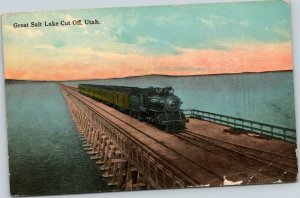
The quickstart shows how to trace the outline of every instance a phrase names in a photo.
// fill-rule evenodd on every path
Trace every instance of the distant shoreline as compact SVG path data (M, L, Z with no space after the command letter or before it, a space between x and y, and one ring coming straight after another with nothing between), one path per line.
M182 77L180 78L193 77L197 77L216 76L234 75L249 74L258 74L273 73L292 72L294 71L292 70L279 70L277 71L256 72L250 72L236 73L232 73L214 74L194 75L169 75L153 74L136 76L118 77L112 78L92 79L88 79L68 80L61 81L51 80L33 80L13 79L5 79L5 82L20 82L18 83L27 82L31 82L50 83L59 83L68 82L85 81L104 80L126 79L132 78L149 77L162 77L175 78Z

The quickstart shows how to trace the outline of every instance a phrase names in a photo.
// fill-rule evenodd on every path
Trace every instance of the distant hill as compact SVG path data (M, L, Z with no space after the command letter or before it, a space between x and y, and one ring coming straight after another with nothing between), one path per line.
M125 79L132 78L151 77L167 77L171 78L182 77L188 77L207 76L211 76L228 75L232 75L249 74L268 73L288 72L292 72L294 70L282 70L278 71L274 71L258 72L252 72L234 73L215 74L195 75L169 75L153 74L137 76L118 77L114 78L104 78L107 79ZM55 83L64 82L69 82L84 81L103 80L105 79L83 79L73 80L57 81L53 80L55 81L48 80L50 81L29 80L25 80L9 79L5 79L5 82L8 83L30 83L37 82L46 83L57 82Z

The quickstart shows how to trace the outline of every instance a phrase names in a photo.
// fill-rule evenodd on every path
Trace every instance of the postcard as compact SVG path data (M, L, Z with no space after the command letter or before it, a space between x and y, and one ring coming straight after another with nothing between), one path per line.
M297 181L298 168L296 154L296 137L290 11L289 0L243 2L110 8L48 12L14 13L2 15L5 86L6 97L9 168L11 195L18 196L51 195L184 188L216 187L234 185L275 184Z

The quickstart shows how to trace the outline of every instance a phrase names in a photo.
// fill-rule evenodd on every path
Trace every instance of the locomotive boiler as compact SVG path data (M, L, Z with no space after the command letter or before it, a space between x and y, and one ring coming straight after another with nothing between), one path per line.
M174 89L171 87L166 87L162 88L158 87L141 88L135 87L118 86L98 85L84 84L80 84L78 87L81 94L83 94L99 101L107 104L113 107L131 115L135 117L141 121L146 121L152 123L156 126L167 131L172 132L178 132L182 131L185 127L185 123L187 120L183 114L180 109L182 102L179 97L174 94Z

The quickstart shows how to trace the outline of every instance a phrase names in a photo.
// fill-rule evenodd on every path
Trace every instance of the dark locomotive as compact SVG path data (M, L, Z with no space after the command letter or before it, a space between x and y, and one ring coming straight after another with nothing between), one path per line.
M152 123L160 128L170 132L178 132L182 131L185 127L185 123L187 120L182 112L181 113L180 107L182 103L179 97L174 94L174 89L170 87L161 88L157 87L142 88L134 87L118 86L98 85L84 84L80 84L78 87L81 94L83 94L99 101L107 104L113 107L129 114L137 118L141 121L145 120L146 121Z

